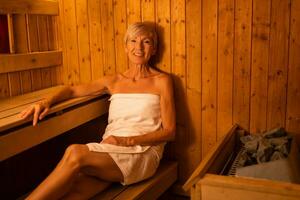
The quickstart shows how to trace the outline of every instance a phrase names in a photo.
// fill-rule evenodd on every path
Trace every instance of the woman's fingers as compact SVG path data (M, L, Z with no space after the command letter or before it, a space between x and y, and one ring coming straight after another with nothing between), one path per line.
M29 116L33 114L34 110L34 106L31 106L29 107L23 111L22 111L20 115L21 115L21 118L25 119Z
M48 114L49 110L49 108L45 108L41 114L39 116L39 120L41 120Z
M34 108L33 124L34 127L37 123L39 116L41 108L41 106L39 105L35 105Z

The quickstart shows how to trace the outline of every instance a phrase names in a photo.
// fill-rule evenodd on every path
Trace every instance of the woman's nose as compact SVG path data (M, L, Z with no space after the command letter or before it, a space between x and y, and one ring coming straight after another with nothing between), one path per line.
M136 43L136 48L139 49L143 49L143 45L142 42L138 41Z

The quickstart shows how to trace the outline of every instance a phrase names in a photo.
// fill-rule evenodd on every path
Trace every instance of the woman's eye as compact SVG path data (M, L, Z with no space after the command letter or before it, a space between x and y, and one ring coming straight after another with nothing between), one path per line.
M145 40L144 43L149 44L151 44L151 41L149 40Z
M133 40L129 40L132 42L136 42L136 40L132 39Z

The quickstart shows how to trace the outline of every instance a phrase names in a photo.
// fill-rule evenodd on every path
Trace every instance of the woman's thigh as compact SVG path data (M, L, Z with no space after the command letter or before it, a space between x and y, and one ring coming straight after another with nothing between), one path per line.
M116 163L114 161L108 153L99 152L95 152L89 151L88 147L85 145L71 145L76 148L75 153L79 153L83 155L81 159L81 161L82 167L80 171L85 174L98 177L100 179L107 181L114 182L118 182L123 181L123 175Z

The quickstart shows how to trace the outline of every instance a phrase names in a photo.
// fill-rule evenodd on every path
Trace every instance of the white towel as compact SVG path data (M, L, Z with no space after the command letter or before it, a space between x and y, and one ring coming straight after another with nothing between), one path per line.
M129 136L136 136L141 135L161 129L162 123L161 119L160 104L160 96L158 95L146 93L119 93L117 94L113 94L109 100L110 102L108 122L103 138L104 139L111 135L124 137ZM141 153L146 151L151 146L143 146L139 145L131 146L127 147L108 144L94 143L89 143L88 146L91 151L101 152L118 153ZM162 143L161 146L162 150L165 143Z

